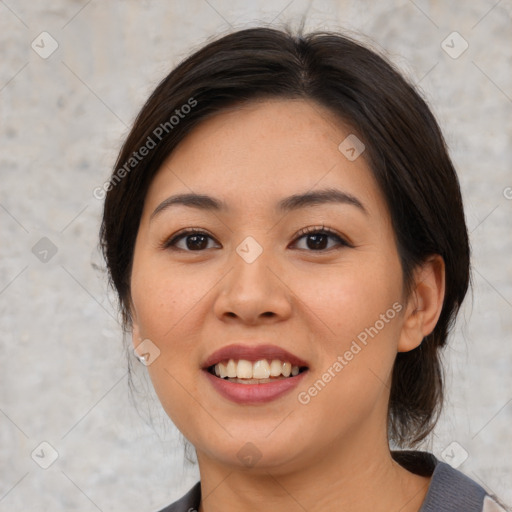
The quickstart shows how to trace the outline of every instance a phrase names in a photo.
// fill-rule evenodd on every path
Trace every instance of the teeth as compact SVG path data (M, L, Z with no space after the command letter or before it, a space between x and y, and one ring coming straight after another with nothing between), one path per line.
M269 377L270 375L270 368L269 364L266 360L262 360L254 363L252 369L252 374L253 372L252 378L257 379L264 379Z
M245 360L241 359L243 360L239 360L237 368L237 376L238 378L242 378L251 379L253 376L253 364L249 361Z
M272 361L270 365L270 375L274 377L281 376L282 362L278 360L272 360Z
M226 367L226 374L228 378L235 378L237 375L237 366L234 360L230 359Z
M227 362L220 362L214 366L214 371L215 375L221 378L240 379L250 379L271 381L270 377L284 377L295 376L299 374L299 366L292 366L290 362L285 362L275 359L270 362L264 359L257 361L253 363L247 360L242 360L236 361L231 359Z

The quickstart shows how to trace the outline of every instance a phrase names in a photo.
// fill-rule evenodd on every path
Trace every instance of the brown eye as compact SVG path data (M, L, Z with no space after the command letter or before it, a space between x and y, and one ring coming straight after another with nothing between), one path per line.
M202 231L192 230L187 230L180 233L163 244L165 248L187 251L201 251L210 248L208 246L209 240L211 241L215 240L210 235Z
M322 228L315 227L311 228L306 228L301 231L296 239L298 241L304 238L306 247L299 247L299 249L304 250L316 251L321 252L342 246L351 247L349 243L332 230L323 226ZM335 242L329 245L330 240Z
M204 235L201 234L197 235L188 235L184 237L186 246L188 250L201 250L206 248L208 244L207 237Z
M305 235L306 240L306 244L309 249L317 250L326 249L329 242L329 235L324 234L320 233L313 233L311 234Z

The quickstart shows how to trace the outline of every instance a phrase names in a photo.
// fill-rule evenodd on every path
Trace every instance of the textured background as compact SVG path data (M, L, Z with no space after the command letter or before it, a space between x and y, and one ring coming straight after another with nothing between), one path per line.
M448 372L448 400L443 418L427 447L454 464L507 502L512 504L512 257L512 129L512 1L331 1L275 0L255 2L227 0L150 1L33 1L0 0L0 486L0 511L153 511L181 496L198 478L197 467L185 461L181 437L160 409L139 363L135 372L137 410L129 397L127 363L112 295L107 290L96 242L102 204L92 193L108 176L118 149L143 101L173 66L212 35L263 23L297 25L303 15L308 29L344 29L382 49L420 87L440 121L460 175L474 254L474 291L465 306L445 355ZM441 44L455 30L464 40L451 36Z

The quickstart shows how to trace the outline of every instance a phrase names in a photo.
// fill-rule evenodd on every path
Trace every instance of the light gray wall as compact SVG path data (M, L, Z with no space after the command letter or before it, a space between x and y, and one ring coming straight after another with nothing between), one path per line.
M429 447L440 457L467 458L459 468L511 504L512 458L512 235L512 142L512 1L334 1L273 0L256 2L238 0L136 1L28 1L0 0L0 460L0 511L153 511L183 494L198 479L197 468L184 462L182 441L146 386L143 366L137 366L139 415L128 399L127 366L112 295L107 293L105 276L91 265L102 265L96 246L101 206L92 193L108 176L120 144L143 101L159 81L178 61L214 34L266 22L294 24L307 13L307 27L361 31L421 87L441 123L460 175L474 255L474 298L466 304L446 354L449 394L445 413ZM458 58L452 58L440 45L454 30L470 45ZM463 48L463 41L450 36L447 40L452 56ZM52 451L43 441L52 444L59 458L45 471L36 463L50 463ZM59 44L55 52L45 59L54 44L44 30ZM151 413L154 426L146 424Z

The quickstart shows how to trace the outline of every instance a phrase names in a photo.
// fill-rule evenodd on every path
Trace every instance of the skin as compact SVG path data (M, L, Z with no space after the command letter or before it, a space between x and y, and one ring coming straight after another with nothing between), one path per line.
M318 104L302 100L265 100L222 112L204 122L182 141L156 175L147 194L135 247L131 284L134 347L147 338L159 348L161 354L147 367L157 394L167 414L197 450L203 497L200 511L285 510L417 511L424 499L430 479L411 474L391 459L386 431L391 370L397 352L412 350L433 330L441 310L444 291L444 267L441 257L432 257L416 271L412 295L404 298L401 268L387 206L363 155L351 163L337 147L352 132ZM298 388L268 404L238 405L220 396L204 376L200 366L213 351L231 343L278 345L307 361L310 370ZM297 393L308 390L366 328L374 325L397 302L404 307L306 406L298 402ZM331 187L357 197L366 211L350 204L324 203L283 213L275 210L275 204L286 196ZM207 211L178 204L150 217L159 204L173 194L192 192L210 195L227 203L229 211ZM191 250L183 237L174 250L161 244L184 228L199 228L210 233L202 250ZM348 246L329 236L319 251L307 236L296 237L300 229L326 224L352 245ZM249 235L264 249L261 255L249 265L235 249ZM236 455L249 442L253 443L261 457L250 469Z

